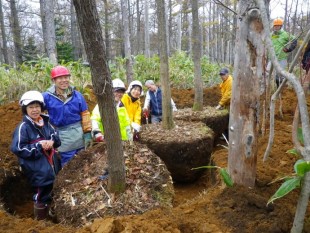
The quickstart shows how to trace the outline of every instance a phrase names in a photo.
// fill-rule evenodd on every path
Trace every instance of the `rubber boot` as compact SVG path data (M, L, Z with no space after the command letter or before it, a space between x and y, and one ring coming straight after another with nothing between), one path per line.
M46 205L42 203L35 203L34 206L34 219L39 220L45 220L47 217L48 213L48 209L47 205Z

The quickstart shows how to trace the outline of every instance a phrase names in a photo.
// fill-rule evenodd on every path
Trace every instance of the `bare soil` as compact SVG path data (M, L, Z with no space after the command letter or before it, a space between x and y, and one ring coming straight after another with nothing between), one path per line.
M281 182L270 183L277 178L293 174L293 165L298 158L286 152L293 147L291 136L293 115L296 105L296 97L292 90L286 89L283 94L283 118L278 114L276 115L274 144L269 159L263 163L262 158L268 142L268 125L266 132L260 136L259 141L256 185L253 189L237 186L229 188L222 184L215 170L206 170L198 180L189 184L174 183L175 196L173 202L173 207L161 207L136 215L114 216L96 219L91 225L83 227L74 227L60 223L54 223L50 221L37 221L33 220L30 189L19 170L17 159L9 150L12 133L21 118L21 112L16 102L0 107L0 122L2 122L0 140L0 193L1 197L0 218L0 232L95 232L100 233L115 232L180 232L185 233L222 232L247 233L260 232L290 232L294 216L299 190L294 191L282 199L276 200L273 204L266 206L268 200L281 184ZM192 106L194 94L193 90L173 90L172 95L179 109ZM212 163L222 167L226 167L228 150L224 148L225 142L217 139L212 155ZM205 89L204 102L205 106L215 106L219 98L218 87ZM309 215L308 210L304 232L310 232ZM90 105L91 109L94 101Z

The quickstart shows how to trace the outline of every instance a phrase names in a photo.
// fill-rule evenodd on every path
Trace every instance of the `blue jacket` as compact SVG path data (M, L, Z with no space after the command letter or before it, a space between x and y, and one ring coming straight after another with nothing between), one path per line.
M72 91L72 95L64 102L59 98L55 94L55 86L53 86L43 93L46 110L47 110L50 118L50 121L54 126L59 127L67 126L73 124L82 120L81 113L89 109L88 108L87 104L82 94L75 90Z
M150 105L151 115L160 116L162 116L162 92L160 88L158 88L156 94L152 91L149 91L150 97Z
M54 148L58 148L61 144L60 140L55 130L49 122L49 117L45 115L41 115L44 122L44 126L40 127L34 124L29 116L24 115L22 122L17 126L14 132L13 136L13 140L11 144L11 150L14 154L18 156L19 163L21 167L27 178L32 186L36 187L45 186L50 184L54 182L57 173L59 169L58 164L56 161L54 150L51 150L50 163L41 146L38 142L42 140L54 140Z

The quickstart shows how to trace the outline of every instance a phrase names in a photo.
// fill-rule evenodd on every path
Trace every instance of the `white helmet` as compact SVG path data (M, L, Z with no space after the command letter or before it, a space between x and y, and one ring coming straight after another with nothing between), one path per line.
M32 102L37 101L44 105L44 101L43 97L41 93L37 91L27 91L29 92L25 92L22 96L19 102L20 105L22 106L26 106L30 104Z
M132 81L129 86L127 90L127 92L128 94L131 90L133 86L137 86L141 87L141 97L144 93L143 92L143 87L141 82L137 80L133 81Z
M124 82L120 79L117 78L117 79L112 80L112 84L114 91L118 90L122 90L124 91L126 90Z

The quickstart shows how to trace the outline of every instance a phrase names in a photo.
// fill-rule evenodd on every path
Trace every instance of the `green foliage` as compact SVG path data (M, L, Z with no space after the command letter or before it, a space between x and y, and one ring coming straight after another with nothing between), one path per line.
M294 148L289 150L285 153L289 153L292 154L296 156L300 156L299 152Z
M299 127L297 133L298 140L303 144L304 144L304 140L302 132L302 128Z
M286 195L293 190L299 187L300 187L302 177L298 176L297 177L293 177L286 180L280 187L272 197L268 200L267 205L277 199L281 198Z
M296 162L294 165L294 169L297 175L301 177L304 177L305 174L310 171L310 162L308 161L306 161L302 159L301 159L297 161Z
M192 170L200 169L204 168L209 169L214 169L214 168L219 170L219 173L222 179L226 185L226 186L231 187L232 187L234 183L226 169L227 168L222 168L218 166L213 166L209 165L207 166L203 166L195 168L192 168Z
M146 80L154 80L154 82L158 82L160 79L160 72L159 74L160 66L160 61L158 56L154 56L150 58L148 58L143 55L138 55L135 57L134 70L134 79L140 80L143 84Z

